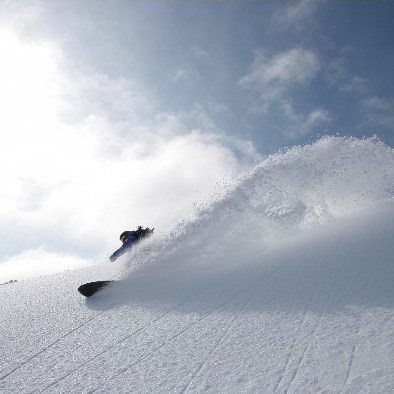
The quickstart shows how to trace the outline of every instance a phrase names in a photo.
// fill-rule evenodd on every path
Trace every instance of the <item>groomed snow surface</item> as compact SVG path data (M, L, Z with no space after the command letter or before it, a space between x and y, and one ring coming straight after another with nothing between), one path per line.
M93 268L63 273L0 286L1 335L0 352L0 393L156 393L160 392L239 393L306 393L329 392L358 393L385 393L394 391L394 152L377 141L337 138L323 138L313 145L298 147L270 157L232 184L224 184L183 217L170 233L160 232L115 264L106 262ZM81 283L104 279L120 279L88 300L75 291Z

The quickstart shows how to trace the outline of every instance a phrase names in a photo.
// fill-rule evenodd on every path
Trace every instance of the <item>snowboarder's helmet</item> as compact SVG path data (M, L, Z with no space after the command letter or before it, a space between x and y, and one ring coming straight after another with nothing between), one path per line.
M129 232L130 231L125 231L123 232L122 232L120 236L120 239L123 243L124 238L126 237Z

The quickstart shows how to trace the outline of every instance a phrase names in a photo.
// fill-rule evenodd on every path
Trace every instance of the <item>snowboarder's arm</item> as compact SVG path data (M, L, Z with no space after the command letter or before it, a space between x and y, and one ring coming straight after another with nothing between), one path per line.
M122 246L112 254L109 258L111 262L115 261L116 259L125 253L126 253L128 248L124 246Z
M115 261L117 258L126 253L137 240L136 236L130 235L123 241L123 245L111 255L109 259L110 259L111 262Z

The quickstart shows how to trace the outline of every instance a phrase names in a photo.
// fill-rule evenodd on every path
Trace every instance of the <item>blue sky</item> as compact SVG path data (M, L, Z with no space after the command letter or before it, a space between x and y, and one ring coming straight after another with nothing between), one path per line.
M100 72L113 77L127 77L137 81L158 99L160 110L175 111L188 111L199 105L216 125L226 133L244 136L253 141L260 152L269 153L281 147L305 142L324 132L363 136L376 134L389 144L393 143L392 131L393 85L391 74L394 62L392 47L394 31L392 24L394 5L388 1L302 1L298 2L240 1L176 1L146 2L94 1L70 6L68 2L49 2L45 19L47 31L59 38L66 52L78 65L90 72ZM271 68L271 76L262 77L263 69ZM249 84L243 82L249 76Z
M5 186L1 192L0 233L4 241L0 248L0 278L12 279L9 267L22 267L18 275L28 271L26 267L42 265L42 272L104 261L118 244L117 233L140 224L163 229L171 227L181 211L226 176L234 177L267 155L282 148L314 141L324 134L363 137L376 136L393 147L394 102L393 87L394 52L392 48L394 3L389 1L116 1L55 1L20 1L2 0L0 10L0 89L1 177Z

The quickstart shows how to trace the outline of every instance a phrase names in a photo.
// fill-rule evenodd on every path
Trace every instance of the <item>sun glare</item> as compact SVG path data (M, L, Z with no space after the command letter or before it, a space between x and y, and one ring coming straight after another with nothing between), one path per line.
M29 133L27 125L39 124L50 116L56 94L56 83L57 73L56 50L48 43L25 43L11 30L0 31L0 51L2 55L2 60L0 64L0 120L3 133L9 134L9 130L15 131L16 126L20 128L17 132Z
M32 174L39 175L45 162L45 151L49 150L47 142L54 138L53 133L56 123L58 108L61 96L62 80L58 65L59 51L49 42L38 43L29 41L23 41L12 29L2 29L0 33L0 51L2 58L0 65L0 173L3 183L8 185L0 193L2 204L0 211L11 211L15 206L15 196L23 193L20 185L21 179L27 178Z

